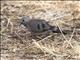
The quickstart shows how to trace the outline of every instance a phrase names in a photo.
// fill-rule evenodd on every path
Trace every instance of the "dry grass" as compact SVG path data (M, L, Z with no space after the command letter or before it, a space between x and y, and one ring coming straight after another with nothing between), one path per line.
M9 60L80 60L80 2L78 1L39 1L41 2L37 1L1 1L1 29L0 33L1 37L1 60L6 60L4 59ZM27 29L23 27L19 27L19 21L22 16L25 16L23 15L29 16L31 18L37 18L44 19L49 22L50 25L53 25L58 26L61 32L62 33L57 34L53 33L50 33L50 35L44 38L39 37L41 36L36 36L38 37L34 39L33 36L32 38L30 32L26 30ZM62 30L67 30L67 34L65 36L62 32Z

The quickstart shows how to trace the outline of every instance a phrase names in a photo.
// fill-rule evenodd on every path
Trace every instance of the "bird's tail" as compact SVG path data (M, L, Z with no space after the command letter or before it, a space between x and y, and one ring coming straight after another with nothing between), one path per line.
M51 26L50 31L51 29L53 33L59 33L68 34L64 31L60 31L59 27L53 26Z

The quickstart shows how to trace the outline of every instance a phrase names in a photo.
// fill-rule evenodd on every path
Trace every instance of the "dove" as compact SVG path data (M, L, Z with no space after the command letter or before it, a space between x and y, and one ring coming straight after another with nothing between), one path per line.
M33 18L31 19L27 16L23 16L20 21L20 25L24 25L27 29L28 28L29 31L33 33L42 33L46 31L50 31L54 33L61 33L58 27L57 26L53 26L49 25L49 24L46 20L42 19L37 19ZM63 32L64 34L66 33L64 32Z

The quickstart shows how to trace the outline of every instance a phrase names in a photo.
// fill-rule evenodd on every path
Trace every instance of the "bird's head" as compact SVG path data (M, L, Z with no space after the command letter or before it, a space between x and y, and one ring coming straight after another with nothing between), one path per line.
M24 25L25 26L29 21L31 19L27 16L23 16L20 20L20 25Z

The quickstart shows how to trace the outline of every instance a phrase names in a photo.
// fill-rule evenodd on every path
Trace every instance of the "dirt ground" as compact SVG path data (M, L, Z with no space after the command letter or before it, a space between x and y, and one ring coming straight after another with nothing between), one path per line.
M1 60L80 60L80 1L1 1L1 29L0 33L1 39L0 38L1 44L1 49L0 47L1 53ZM30 16L28 17L33 18L44 19L49 22L50 25L54 26L58 26L60 30L60 31L65 30L66 30L67 34L65 35L62 33L52 33L47 36L43 38L39 36L38 36L34 39L31 34L30 31L29 31L23 26L19 27L19 22L22 17L23 16Z

